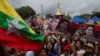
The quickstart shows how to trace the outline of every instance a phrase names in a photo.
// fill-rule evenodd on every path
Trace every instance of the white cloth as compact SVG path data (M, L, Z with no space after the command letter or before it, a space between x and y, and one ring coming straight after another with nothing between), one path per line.
M64 56L64 54L59 55L62 56Z
M32 51L27 51L25 54L25 56L34 56L34 52Z
M82 49L82 50L77 51L77 56L80 56L84 54L85 52L86 51ZM73 56L73 55L74 54L70 55Z
M77 51L78 55L79 56L85 53L85 50L79 50L81 51Z
M60 56L65 56L65 54L61 54ZM69 54L68 56L70 56Z

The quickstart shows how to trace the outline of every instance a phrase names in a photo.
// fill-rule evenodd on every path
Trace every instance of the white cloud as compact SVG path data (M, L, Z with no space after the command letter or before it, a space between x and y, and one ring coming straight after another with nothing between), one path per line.
M100 2L99 4L100 0L60 0L60 1L62 12L68 12L72 15L80 14L85 13L91 12L94 11L100 11ZM36 12L39 13L41 12L41 4L43 4L45 14L46 13L54 13L56 9L57 1L58 0L8 0L14 8L18 8L22 6L28 5L32 7L34 9L35 9Z

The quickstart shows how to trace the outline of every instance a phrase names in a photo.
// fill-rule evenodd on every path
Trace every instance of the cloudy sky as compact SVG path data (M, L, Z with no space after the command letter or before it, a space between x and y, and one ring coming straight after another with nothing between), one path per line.
M77 15L85 13L91 13L93 11L100 11L100 0L60 0L60 4L62 4L60 6L62 10L62 12L65 12L67 14L68 13L72 15L73 17L73 15ZM44 12L45 13L55 13L55 12L57 5L57 0L8 0L14 8L21 8L19 7L28 5L32 7L37 13L40 13L41 11L41 4L43 4Z

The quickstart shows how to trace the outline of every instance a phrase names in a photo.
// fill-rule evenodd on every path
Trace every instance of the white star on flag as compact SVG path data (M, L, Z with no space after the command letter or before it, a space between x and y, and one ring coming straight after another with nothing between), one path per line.
M25 26L24 26L20 24L19 25L19 20L17 19L15 19L11 21L9 20L7 20L9 27L7 33L8 34L9 34L13 32L19 36L20 38L20 34L18 30L19 29L25 28Z
M14 26L15 28L20 29L25 28L25 26L21 25L20 23L19 25L19 20L17 19L15 19L11 21L9 20L6 21L9 23L9 27L10 27Z

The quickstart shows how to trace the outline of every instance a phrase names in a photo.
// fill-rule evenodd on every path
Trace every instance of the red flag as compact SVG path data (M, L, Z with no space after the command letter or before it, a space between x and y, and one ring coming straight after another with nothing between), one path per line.
M100 32L100 26L96 25L94 25L95 30L96 32Z
M14 48L20 50L27 50L40 51L42 47L42 43L37 41L33 41L28 39L24 36L19 37L15 34L13 33L9 34L5 33L8 32L2 28L0 28L0 44L6 45L7 46L11 46L9 47Z

